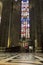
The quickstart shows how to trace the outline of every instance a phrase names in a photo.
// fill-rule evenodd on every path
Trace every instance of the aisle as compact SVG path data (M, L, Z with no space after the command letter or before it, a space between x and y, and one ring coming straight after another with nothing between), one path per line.
M9 54L7 53L6 54L2 54L3 55L2 58L1 58L1 55L0 56L1 59L0 59L0 65L43 65L43 58L42 58L43 55L41 57L39 57L41 55L39 54L39 56L38 56L38 54L37 55L35 53L9 53ZM41 58L41 59L40 59Z

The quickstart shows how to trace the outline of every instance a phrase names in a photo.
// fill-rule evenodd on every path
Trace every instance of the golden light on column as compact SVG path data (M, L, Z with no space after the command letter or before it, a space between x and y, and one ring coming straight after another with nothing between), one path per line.
M10 47L11 41L10 33L11 27L11 23L12 19L11 21L12 17L12 13L10 12L9 24L8 35L8 43L7 47Z
M2 9L2 2L0 2L0 15L1 17Z
M1 24L1 19L2 9L2 5L3 7L1 0L0 2L0 22Z
M8 37L8 46L6 47L10 47L10 43L11 43L10 37Z
M7 47L10 47L11 40L10 35L10 31L11 21L9 21L9 25L8 36L8 43ZM11 18L11 15L10 16Z
M10 38L8 38L8 46L6 47L9 47L10 42Z
M11 9L9 18L9 22L8 33L8 43L7 47L10 47L11 43L11 33L10 35L11 31L11 26L12 18L13 6L13 2L12 0Z
M10 47L11 40L10 39L10 23L12 22L9 22L9 26L8 35L8 43L7 47Z

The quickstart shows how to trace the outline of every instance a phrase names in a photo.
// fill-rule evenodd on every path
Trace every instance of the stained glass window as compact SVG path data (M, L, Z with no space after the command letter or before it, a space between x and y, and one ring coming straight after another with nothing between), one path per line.
M30 28L29 19L30 21L29 16L29 0L21 0L21 38L25 37L26 38L30 38Z

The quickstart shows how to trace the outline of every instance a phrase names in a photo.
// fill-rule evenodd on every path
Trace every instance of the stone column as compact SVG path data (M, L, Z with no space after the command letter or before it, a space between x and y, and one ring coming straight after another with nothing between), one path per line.
M41 24L41 41L42 53L43 51L43 0L40 0L40 12Z
M36 50L39 50L37 51L41 50L41 25L40 12L40 5L39 0L36 0L34 1L35 5L34 9L35 21L35 39L37 42L38 43L34 43L37 45Z
M3 0L2 3L3 3L2 14L1 27L1 39L0 46L5 47L7 46L8 40L8 35L9 23L10 14L11 8L11 0Z
M21 21L20 20L20 11L21 13L20 8L20 1L19 0L16 2L15 0L13 3L13 11L12 16L11 29L11 46L15 46L13 47L18 46L19 46L19 42L20 30L21 26L20 25Z
M35 36L35 27L34 23L35 25L34 16L34 1L32 0L33 1L30 0L30 7L31 5L30 12L30 34L31 42L31 46L32 44L35 52L35 42L34 44Z

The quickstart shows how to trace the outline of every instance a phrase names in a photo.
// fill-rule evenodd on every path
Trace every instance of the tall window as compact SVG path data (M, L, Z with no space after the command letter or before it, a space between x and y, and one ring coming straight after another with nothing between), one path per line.
M30 38L30 28L29 19L30 21L29 16L29 0L21 0L21 38L25 37L26 39L29 38Z

